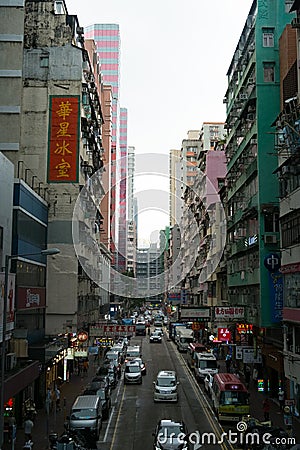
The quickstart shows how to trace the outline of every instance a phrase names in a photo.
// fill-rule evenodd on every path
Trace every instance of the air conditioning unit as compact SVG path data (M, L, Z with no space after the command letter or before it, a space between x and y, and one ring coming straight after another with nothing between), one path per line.
M264 240L265 244L276 244L277 242L277 236L275 235L264 235Z
M84 34L84 27L82 27L78 26L76 29L77 34L81 34L80 35Z
M300 18L298 17L297 17L293 19L291 23L293 29L294 28L300 28Z
M17 362L16 353L8 353L6 356L6 370L11 370L15 367L16 367Z
M228 100L225 96L223 99L223 104L229 103L228 102Z
M251 145L257 145L257 139L251 139L250 142Z
M255 120L255 114L251 113L248 113L246 119L247 117L247 120L251 121Z
M240 94L239 97L240 100L246 100L248 98L247 94Z
M249 78L247 83L248 85L252 85L256 83L255 82L254 78Z

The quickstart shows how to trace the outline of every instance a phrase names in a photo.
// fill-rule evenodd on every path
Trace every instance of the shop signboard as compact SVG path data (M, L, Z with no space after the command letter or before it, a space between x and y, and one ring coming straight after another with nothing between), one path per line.
M11 332L14 328L14 323L15 301L15 274L8 274L8 291L7 300L6 323L6 332ZM3 328L3 316L4 294L4 285L5 275L2 271L0 274L0 342L2 342Z
M225 319L225 320L236 319L244 319L245 315L245 308L243 307L238 306L232 307L217 307L219 306L215 307L215 318L216 320L220 320Z
M218 328L218 340L224 342L229 342L231 339L231 332L227 328L221 327L222 328Z
M255 353L255 351L253 347L249 348L244 348L243 351L243 362L244 364L261 363L262 361L261 355L259 352L256 356Z
M206 320L210 320L211 315L210 314L210 308L181 308L181 310L180 315L181 319L191 319L191 321L195 319Z

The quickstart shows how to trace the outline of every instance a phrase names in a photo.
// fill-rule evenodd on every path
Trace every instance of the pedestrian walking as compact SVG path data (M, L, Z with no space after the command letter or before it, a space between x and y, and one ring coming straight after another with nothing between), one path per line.
M245 381L248 388L250 383L251 370L249 366L247 365L246 364L245 371Z
M78 365L78 375L80 376L82 374L83 370L83 361L81 360L79 360Z
M60 405L60 398L61 394L60 390L58 386L56 386L55 390L55 394L56 400L55 398L56 404L56 411L60 411L61 410Z
M268 397L266 397L263 402L263 406L264 420L267 421L269 420L270 416L270 403Z
M228 354L227 353L225 361L227 373L230 373L231 361L232 363L231 356Z
M45 402L45 405L47 414L49 414L52 409L52 393L50 387L48 387L47 390Z
M218 347L214 347L212 353L213 351L213 354L218 361L219 358L219 351Z
M254 368L253 370L252 377L254 384L255 388L257 388L257 386L258 372L257 368Z
M88 360L86 358L83 363L83 372L86 376L87 375L89 364Z
M285 399L285 395L283 389L280 387L278 394L278 398L280 406L280 410L283 411L284 407Z
M28 417L25 421L24 424L24 432L26 441L31 440L32 440L32 430L34 425L32 420Z
M9 442L12 442L13 436L13 432L14 428L16 425L16 420L12 411L11 411L8 418L7 422L9 431Z

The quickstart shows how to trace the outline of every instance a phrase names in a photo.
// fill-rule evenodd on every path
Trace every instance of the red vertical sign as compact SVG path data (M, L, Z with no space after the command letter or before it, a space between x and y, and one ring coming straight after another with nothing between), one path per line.
M58 182L69 183L78 181L78 170L79 158L78 154L79 140L79 120L80 106L79 96L50 96L49 131L48 160L48 182Z

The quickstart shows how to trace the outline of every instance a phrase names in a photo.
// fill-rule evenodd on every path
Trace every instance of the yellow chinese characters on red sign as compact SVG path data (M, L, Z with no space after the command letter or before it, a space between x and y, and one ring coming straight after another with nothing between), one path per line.
M80 102L79 96L50 96L49 132L48 163L48 182L78 182L78 164L79 128L79 116L80 110L79 106Z

